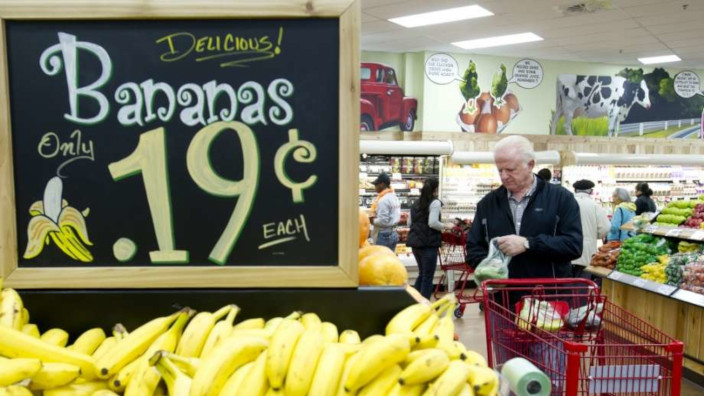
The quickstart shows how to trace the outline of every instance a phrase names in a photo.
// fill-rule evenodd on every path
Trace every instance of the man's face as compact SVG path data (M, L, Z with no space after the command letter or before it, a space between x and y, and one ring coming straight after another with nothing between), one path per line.
M386 189L386 184L382 182L383 183L378 183L375 185L375 189L377 193L380 193Z
M536 162L532 161L526 164L516 150L512 148L506 148L495 153L495 163L503 185L512 193L519 193L526 189L532 182L532 171Z

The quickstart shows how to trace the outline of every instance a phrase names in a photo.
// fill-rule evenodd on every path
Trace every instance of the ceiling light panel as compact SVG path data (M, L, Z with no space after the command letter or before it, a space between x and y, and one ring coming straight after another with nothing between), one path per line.
M476 49L510 45L539 41L543 41L543 38L531 32L523 33L477 39L456 42L452 43L454 45L464 49Z
M389 19L389 21L400 25L409 28L447 23L459 21L490 16L495 14L477 5L469 6L447 9L424 13Z
M676 55L666 55L662 56L648 57L642 58L638 58L638 61L646 65L650 64L654 64L667 63L681 61L681 59Z

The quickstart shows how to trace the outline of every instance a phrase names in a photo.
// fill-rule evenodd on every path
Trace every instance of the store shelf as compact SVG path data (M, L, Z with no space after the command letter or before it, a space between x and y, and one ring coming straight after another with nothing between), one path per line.
M673 293L671 297L677 300L704 308L704 295L686 290L680 289Z
M620 272L615 269L608 274L607 278L618 282L626 284L662 295L666 296L670 296L679 289L675 286L662 284Z
M669 227L653 225L649 225L638 231L640 232L654 235L681 239L696 242L704 242L704 229L696 229L676 227L677 226ZM633 231L635 229L632 223L627 223L621 227L622 230L627 231Z
M601 277L608 277L608 275L614 270L607 268L603 267L587 266L585 269L585 271L594 275Z
M670 178L666 179L644 179L632 178L634 179L628 178L616 178L615 177L614 182L619 183L638 183L642 182L653 183L672 183L675 181L674 180Z

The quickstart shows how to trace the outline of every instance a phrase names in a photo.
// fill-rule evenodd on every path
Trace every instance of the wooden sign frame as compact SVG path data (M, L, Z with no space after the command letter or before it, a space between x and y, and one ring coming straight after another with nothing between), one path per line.
M213 288L238 287L358 287L358 270L357 263L359 124L359 60L360 0L237 0L206 2L194 0L188 2L163 0L88 0L31 2L23 0L4 0L0 8L0 273L7 287L41 289L140 288ZM200 19L313 18L318 17L339 18L339 132L338 225L338 266L266 266L151 267L92 267L18 268L18 244L16 224L15 185L21 181L14 180L11 129L8 65L5 29L5 20L59 20Z

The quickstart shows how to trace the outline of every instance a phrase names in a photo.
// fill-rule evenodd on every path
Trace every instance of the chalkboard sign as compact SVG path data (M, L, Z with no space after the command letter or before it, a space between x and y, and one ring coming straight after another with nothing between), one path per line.
M16 246L16 267L8 278L23 286L21 272L62 274L61 270L80 268L86 282L99 278L108 286L144 287L144 274L154 275L157 286L208 286L212 280L218 285L322 285L315 275L304 281L283 277L293 271L338 273L348 285L357 278L349 274L356 229L349 203L356 202L356 181L343 178L347 167L356 167L356 125L343 125L353 119L344 112L356 98L341 89L342 81L354 78L354 72L344 72L359 63L341 33L348 24L344 15L319 18L282 18L272 12L272 16L258 19L235 17L216 19L45 20L28 18L6 20L3 41L7 60L9 132L12 150L13 210ZM250 279L259 270L265 271L260 281ZM105 282L108 272L119 278ZM174 281L156 280L162 274ZM45 286L57 286L55 279Z

